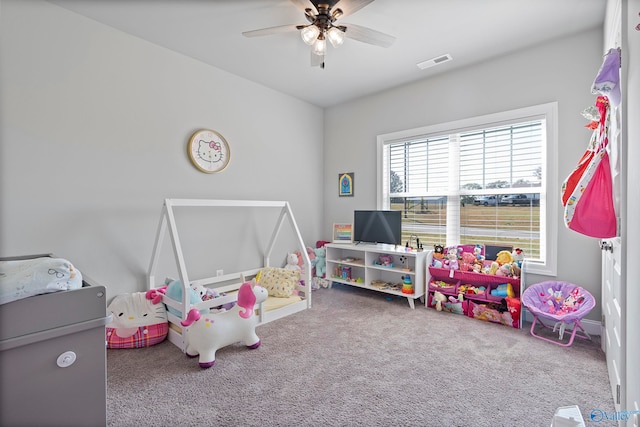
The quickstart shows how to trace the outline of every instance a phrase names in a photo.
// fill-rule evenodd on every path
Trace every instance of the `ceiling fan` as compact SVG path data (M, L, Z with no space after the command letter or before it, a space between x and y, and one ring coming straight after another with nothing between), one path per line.
M388 47L394 43L396 37L362 26L345 23L336 23L338 19L352 14L373 2L375 0L290 0L294 5L303 11L309 24L301 25L292 24L242 32L243 36L250 37L263 36L298 30L304 42L312 47L311 52L311 65L324 68L324 59L327 47L326 40L330 42L333 47L339 47L344 41L345 37L377 46Z

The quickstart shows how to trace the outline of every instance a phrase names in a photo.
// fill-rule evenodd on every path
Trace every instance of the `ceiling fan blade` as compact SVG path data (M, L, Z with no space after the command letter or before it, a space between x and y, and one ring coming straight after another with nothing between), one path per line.
M375 0L339 0L335 2L334 7L341 9L343 13L340 17L344 17L352 14L363 8L373 2Z
M292 24L288 25L278 26L266 28L256 30L246 31L242 33L244 36L249 37L267 36L268 35L284 33L294 31L298 31L297 25Z
M311 66L319 66L324 69L324 60L325 56L323 55L317 55L312 52L314 51L311 51Z
M369 28L353 24L342 23L340 27L345 26L345 37L366 43L383 47L390 47L395 41L395 37Z
M307 8L312 8L315 14L316 12L317 14L317 8L315 4L312 1L308 0L290 0L297 8L304 12Z

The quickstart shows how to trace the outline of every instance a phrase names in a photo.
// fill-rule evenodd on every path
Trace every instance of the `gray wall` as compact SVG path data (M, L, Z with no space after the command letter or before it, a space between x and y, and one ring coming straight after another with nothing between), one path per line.
M109 296L146 289L146 276L164 198L289 200L306 243L313 244L320 236L322 201L315 190L322 187L323 110L80 16L46 2L5 0L0 3L0 80L2 124L0 154L0 256L8 256L49 252L72 260L80 270L108 288ZM191 250L189 262L200 255L211 268L229 270L259 251L255 246L265 245L273 228L261 213L253 213L238 226L231 222L239 217L185 219L186 227L201 227L222 252L212 256ZM220 174L206 175L194 169L186 155L186 144L190 135L199 128L212 128L222 133L231 145L231 164Z
M0 160L2 203L0 210L0 256L49 252L71 259L91 277L108 286L110 295L143 289L163 198L190 198L290 200L306 244L330 237L331 223L351 221L353 209L376 207L376 135L554 101L559 103L559 181L568 176L587 145L589 133L579 112L594 102L589 89L602 58L602 29L598 29L331 108L321 109L107 27L42 1L3 0L0 4L0 77L2 126ZM596 241L559 227L559 278L581 284L598 296L600 292L600 253ZM204 175L190 165L185 147L189 134L201 127L215 128L228 139L232 148L231 164L223 173ZM207 224L217 243L227 245L236 237L248 253L249 231L264 233L257 213L250 216L251 228L234 227L230 219ZM337 175L342 172L355 172L355 197L337 197ZM234 269L238 250L226 249L214 259L215 268ZM588 317L600 320L599 306ZM262 245L265 236L252 242ZM549 277L530 277L531 282Z
M558 101L558 150L559 154L558 187L576 165L588 144L590 133L583 125L587 124L580 112L595 102L595 96L590 94L590 87L602 61L602 27L587 32L481 63L461 70L448 72L435 77L331 108L325 110L324 217L324 229L329 230L333 222L351 222L353 209L376 209L376 135L451 121L550 102ZM600 253L598 241L567 230L562 221L563 215L560 203L556 218L561 222L558 228L558 279L581 284L599 299L600 293ZM342 172L355 172L354 198L338 198L336 189L337 175ZM530 283L556 278L529 275L526 280ZM600 309L598 305L587 317L600 321Z

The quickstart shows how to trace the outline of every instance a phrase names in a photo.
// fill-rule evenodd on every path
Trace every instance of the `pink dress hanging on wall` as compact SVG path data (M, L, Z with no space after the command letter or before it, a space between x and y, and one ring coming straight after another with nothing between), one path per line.
M592 137L589 148L582 157L577 167L563 183L562 194L562 200L565 207L564 212L565 225L570 229L585 235L596 238L611 238L617 236L617 222L613 199L613 186L609 156L607 151L610 110L608 98L600 95L595 103L600 113L600 119Z

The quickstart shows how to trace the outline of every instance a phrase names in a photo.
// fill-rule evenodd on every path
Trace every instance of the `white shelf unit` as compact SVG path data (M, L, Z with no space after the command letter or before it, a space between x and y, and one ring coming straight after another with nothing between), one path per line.
M407 250L402 246L382 244L351 244L333 243L326 245L326 276L329 281L363 288L407 298L411 308L415 308L415 300L419 298L424 301L426 286L429 274L427 267L431 262L432 250L425 251ZM371 284L378 282L393 283L401 285L406 274L410 277L415 291L411 294L404 293L399 289L387 289ZM376 265L380 255L390 255L393 259L393 267ZM351 279L342 276L343 267L350 268Z

